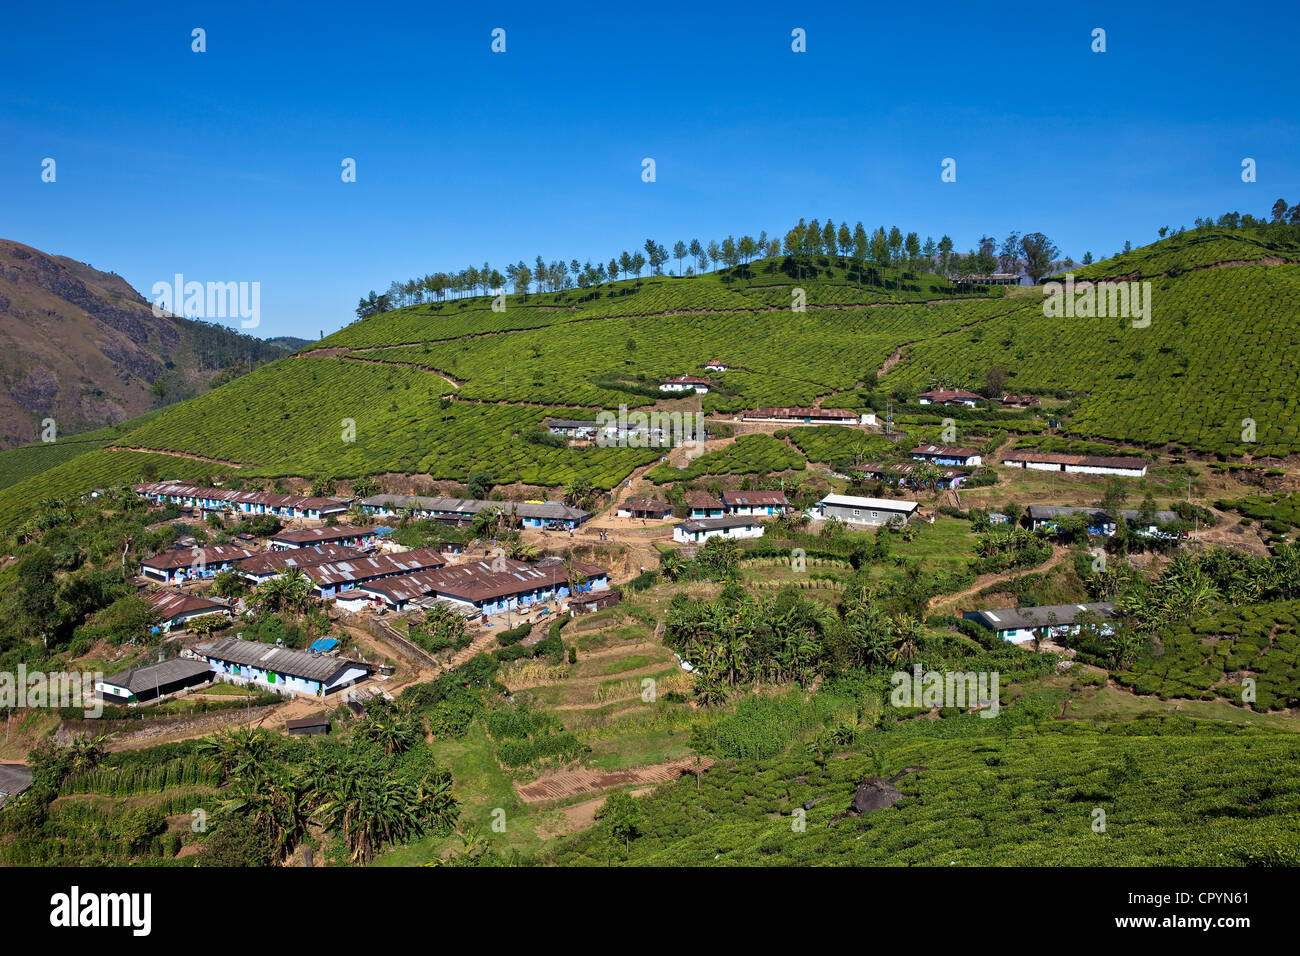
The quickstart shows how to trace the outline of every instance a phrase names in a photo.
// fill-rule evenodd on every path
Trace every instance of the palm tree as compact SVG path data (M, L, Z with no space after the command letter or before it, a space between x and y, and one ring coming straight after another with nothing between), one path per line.
M311 599L313 583L300 568L294 567L271 578L258 587L257 596L265 609L272 612L286 610L300 614L305 611Z

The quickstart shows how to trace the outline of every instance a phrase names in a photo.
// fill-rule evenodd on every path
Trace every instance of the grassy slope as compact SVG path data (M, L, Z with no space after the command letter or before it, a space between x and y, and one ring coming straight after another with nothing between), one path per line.
M484 297L401 309L349 326L318 343L333 354L279 360L206 395L163 411L119 439L121 445L188 453L249 464L247 473L267 476L412 472L463 480L471 468L484 468L500 480L560 485L582 476L605 488L654 456L630 449L554 450L510 438L559 406L609 407L645 405L652 399L640 392L660 376L693 372L714 357L745 366L723 376L703 402L705 410L726 412L758 404L805 404L819 399L858 408L886 358L903 345L906 357L883 378L883 387L923 387L938 382L978 387L989 364L1003 364L1013 390L1085 392L1069 429L1077 435L1158 444L1173 440L1203 451L1285 453L1300 449L1300 432L1286 406L1296 389L1296 335L1288 310L1300 294L1300 264L1202 268L1217 262L1300 261L1300 244L1276 231L1212 229L1179 236L1084 269L1079 276L1150 275L1156 303L1150 329L1114 319L1046 319L1036 290L953 300L927 275L862 289L840 260L821 257L813 276L802 275L786 260L763 260L731 274L616 282L594 289L509 297L506 312L493 313ZM34 457L26 463L0 462L0 477L31 477L43 464ZM808 312L790 312L791 289L806 289ZM1258 444L1241 445L1243 418L1256 421ZM59 490L78 490L69 471L56 475ZM344 442L345 418L356 422L356 442ZM460 399L441 409L443 394ZM51 463L69 452L46 452Z
M1070 724L992 733L993 722L973 717L964 722L971 732L949 737L919 727L872 737L870 747L856 747L821 767L805 755L724 764L704 774L698 793L693 779L667 785L642 801L644 835L633 843L631 863L649 865L1239 865L1300 838L1300 781L1287 769L1300 754L1300 741L1292 734L1243 731L1231 725L1154 720L1105 730ZM930 768L899 781L905 799L894 807L828 826L831 817L848 806L858 781L875 772L889 776L910 765ZM602 830L592 830L561 847L555 858L558 863L600 865L617 861ZM806 800L829 796L807 812L806 830L794 828L791 813ZM1093 832L1096 807L1106 811L1105 833Z

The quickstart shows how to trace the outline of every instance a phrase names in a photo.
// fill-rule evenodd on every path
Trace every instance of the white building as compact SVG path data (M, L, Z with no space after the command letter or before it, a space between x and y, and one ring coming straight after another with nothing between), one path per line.
M731 539L751 538L762 537L764 530L757 517L732 516L730 517L704 518L688 520L675 526L673 536L675 541L686 544L701 543L715 537Z
M1099 618L1099 627L1103 633L1111 633L1112 627L1108 622L1115 617L1114 605L1106 602L1097 603L997 609L966 612L962 616L994 631L1000 639L1016 643L1031 641L1037 636L1055 637L1077 634L1082 625L1075 622L1082 615L1089 612Z
M671 392L682 392L693 391L703 394L708 393L711 383L708 379L687 375L683 375L663 381L659 387L660 391Z
M1033 470L1056 472L1111 475L1130 477L1145 477L1147 473L1146 461L1137 456L1089 456L1053 453L1019 451L1007 453L1002 462L1004 466Z
M896 520L906 522L917 512L918 502L893 499L882 499L833 494L825 497L813 507L813 516L819 518L836 518L847 523L874 526L884 525Z

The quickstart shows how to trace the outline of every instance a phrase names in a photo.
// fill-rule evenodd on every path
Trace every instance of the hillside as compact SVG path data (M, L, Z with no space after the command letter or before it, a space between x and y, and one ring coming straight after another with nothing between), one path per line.
M136 416L160 405L205 392L218 372L237 365L256 365L291 351L301 343L293 339L275 345L214 324L175 317L155 318L149 303L120 276L62 256L52 256L16 242L0 240L0 443L7 448L38 439L42 420L53 418L62 437Z
M811 405L884 411L888 399L902 412L918 391L939 384L982 389L991 365L1004 368L1006 390L1041 395L1068 436L1219 455L1284 456L1300 450L1300 432L1285 406L1297 389L1295 303L1300 300L1300 248L1293 227L1212 228L1194 230L1077 271L1080 280L1140 276L1152 282L1152 322L1146 329L1120 318L1046 317L1040 290L1027 287L960 292L935 276L887 272L883 284L860 283L849 262L838 257L774 258L695 277L657 276L559 292L509 296L502 313L485 296L411 306L354 322L309 349L259 368L212 392L162 410L71 461L45 451L52 470L11 461L4 470L22 479L0 493L4 521L42 496L87 490L90 475L100 482L138 480L141 451L209 459L206 469L236 468L246 477L353 477L394 472L463 482L471 470L487 470L496 482L559 486L582 480L606 490L658 456L652 448L557 448L529 441L529 430L547 414L593 418L598 409L652 405L660 377L702 373L701 366L714 358L743 367L711 376L714 386L696 407L722 416L757 405ZM1042 432L1046 424L997 412L996 428ZM177 456L167 473L191 472L201 463ZM1243 418L1256 422L1256 443L1242 443ZM806 292L807 311L790 310L796 288ZM701 400L690 398L661 406L682 410Z

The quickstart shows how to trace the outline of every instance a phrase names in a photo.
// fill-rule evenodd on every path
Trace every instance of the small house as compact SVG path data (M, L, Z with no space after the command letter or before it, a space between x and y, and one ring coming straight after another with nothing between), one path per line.
M569 598L568 605L571 617L595 612L616 605L620 602L620 593L613 589L605 589L600 591L586 592L573 595Z
M982 465L982 456L976 449L954 446L928 444L914 447L910 453L915 460L928 461L935 465L969 468Z
M673 536L675 541L686 544L701 543L715 537L729 539L752 538L761 537L765 532L757 517L734 516L703 518L688 520L675 526Z
M159 623L155 629L167 633L178 627L183 627L192 619L218 614L228 618L232 617L232 610L229 605L200 596L177 591L157 590L144 595L144 599L149 605Z
M918 404L926 405L963 406L975 409L983 399L979 394L958 388L959 389L935 389L918 394Z
M331 723L328 717L324 715L318 715L309 717L286 720L286 730L290 736L312 736L328 734L331 728Z
M670 392L689 392L693 391L702 394L707 393L712 384L708 379L687 375L682 375L663 381L659 387L659 391Z
M725 515L725 506L722 501L704 492L696 491L688 494L685 499L689 512L689 517L693 519L700 518L706 518L721 517Z
M672 517L672 506L666 501L644 497L630 497L616 507L616 516L661 520Z
M825 497L814 506L814 516L821 519L834 518L850 524L877 526L893 523L905 522L914 516L919 506L916 502L893 499L883 499L833 494Z
M122 672L96 681L95 688L97 698L109 703L135 704L153 700L184 689L206 683L212 678L212 669L206 661L183 658L173 658Z
M971 611L964 613L963 617L991 630L1002 640L1021 643L1040 637L1054 637L1077 634L1083 625L1077 620L1086 613L1097 617L1102 633L1111 633L1113 627L1109 622L1117 616L1113 604L1107 602L1046 606Z

